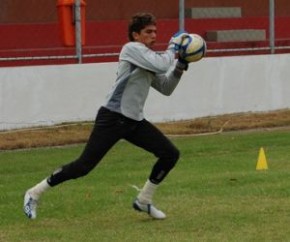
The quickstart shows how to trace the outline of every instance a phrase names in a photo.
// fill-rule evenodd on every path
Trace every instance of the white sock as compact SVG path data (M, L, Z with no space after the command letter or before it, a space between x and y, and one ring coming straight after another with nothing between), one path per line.
M148 180L147 180L144 186L137 197L140 203L146 204L150 204L152 203L152 199L155 191L158 186L157 184L154 184Z
M28 190L29 194L35 199L39 199L40 195L51 187L47 182L47 179L44 179L44 180L37 184L33 187Z

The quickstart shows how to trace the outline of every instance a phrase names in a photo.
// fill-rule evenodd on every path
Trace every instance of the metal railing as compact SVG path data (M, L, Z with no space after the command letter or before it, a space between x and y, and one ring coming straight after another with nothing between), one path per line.
M74 51L69 54L65 54L37 55L39 54L21 56L20 54L16 56L14 55L9 56L1 54L1 39L0 42L0 67L2 62L25 61L50 60L76 60L77 63L82 63L88 58L111 57L118 56L119 53L113 51L109 51L105 53L88 52L84 51L84 47L82 45L82 26L81 22L86 20L82 19L81 10L81 0L75 0L74 7L75 40L76 40L75 44ZM264 41L264 45L260 46L248 46L242 45L237 47L235 46L224 44L221 46L208 48L208 53L214 54L215 53L222 53L247 52L252 51L254 55L255 51L267 51L272 54L278 53L276 51L286 50L290 50L290 37L289 40L289 44L285 44L282 46L276 45L276 18L275 14L276 4L277 0L268 0L268 21L269 25L267 30L268 34L268 38L267 41ZM179 30L183 30L187 28L186 21L185 10L188 4L186 0L179 0L178 7L179 8L178 12ZM256 7L259 8L259 4L257 3ZM205 3L207 1L202 1Z

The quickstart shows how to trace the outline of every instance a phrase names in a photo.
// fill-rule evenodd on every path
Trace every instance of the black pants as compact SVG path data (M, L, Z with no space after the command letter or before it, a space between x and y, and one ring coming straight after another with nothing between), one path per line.
M53 186L70 179L75 179L79 177L84 176L90 172L100 161L113 145L121 139L124 139L133 144L144 149L149 152L153 153L158 159L153 167L149 177L150 181L156 184L160 183L174 166L179 158L179 152L169 139L164 136L158 129L145 119L141 121L136 121L125 117L118 113L109 111L109 110L101 106L96 118L94 127L89 139L80 157L76 160L63 166L57 170L49 177L48 182L51 186Z

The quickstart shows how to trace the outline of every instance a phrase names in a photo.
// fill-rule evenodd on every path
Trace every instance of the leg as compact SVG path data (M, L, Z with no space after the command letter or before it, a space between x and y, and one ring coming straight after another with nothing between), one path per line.
M130 142L154 154L158 159L153 167L150 175L143 188L137 197L133 204L133 208L138 211L145 212L155 219L162 219L167 218L165 214L152 205L152 198L155 191L159 183L166 177L169 172L175 165L179 157L179 152L171 142L156 128L152 124L145 120L140 122L132 134L125 138Z
M169 139L165 135L149 122L146 120L141 121L133 132L129 136L125 137L128 141L154 154L158 159L153 168L149 177L150 181L155 184L159 184L167 175L170 171L175 165L179 157L179 151Z
M97 116L96 120L95 125L88 141L82 153L78 159L61 167L61 168L55 171L48 179L48 183L52 186L58 185L58 184L70 179L75 179L87 175L101 160L104 156L117 141L121 139L124 134L126 130L126 126L119 120L123 117L118 114L109 111L105 109L101 108Z
M99 163L102 158L114 144L128 132L132 129L131 127L132 123L126 121L126 120L122 115L111 112L103 108L101 108L97 116L95 125L88 142L81 156L75 161L65 165L56 171L47 179L45 179L27 191L24 198L24 211L27 217L32 219L36 218L36 212L37 202L41 194L49 188L70 179L75 179L87 174Z

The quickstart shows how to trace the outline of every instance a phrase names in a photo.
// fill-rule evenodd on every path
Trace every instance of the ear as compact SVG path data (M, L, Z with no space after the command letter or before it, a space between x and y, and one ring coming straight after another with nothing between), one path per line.
M132 32L132 36L134 40L134 41L138 41L139 39L139 35L140 37L139 33L135 32Z

